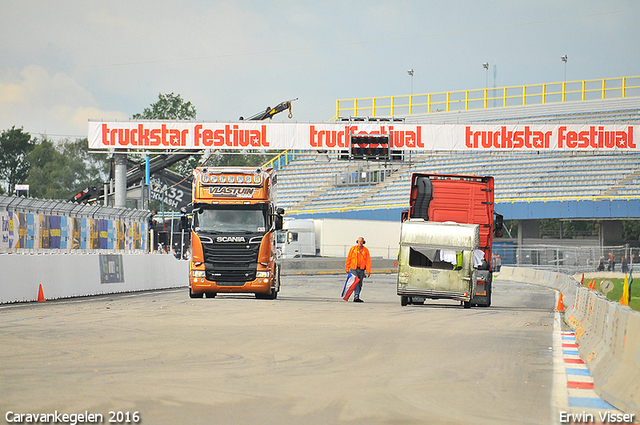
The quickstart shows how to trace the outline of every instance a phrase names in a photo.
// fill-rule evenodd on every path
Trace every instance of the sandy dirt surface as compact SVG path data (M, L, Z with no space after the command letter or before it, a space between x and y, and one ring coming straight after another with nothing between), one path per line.
M452 301L429 301L423 306L401 307L393 275L374 275L365 281L361 304L342 301L339 296L345 276L284 276L278 300L257 300L251 296L229 295L208 299L189 299L185 289L7 306L0 306L0 408L4 422L8 413L82 413L103 414L103 423L109 423L110 412L138 413L142 424L506 424L537 424L551 422L552 344L554 293L543 288L514 283L495 282L492 307L464 309Z

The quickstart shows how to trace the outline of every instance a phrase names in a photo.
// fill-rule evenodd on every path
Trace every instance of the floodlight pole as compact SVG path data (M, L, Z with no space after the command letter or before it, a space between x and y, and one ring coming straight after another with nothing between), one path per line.
M486 62L482 64L482 65L485 70L485 76L486 74L485 83L485 89L489 88L488 87L488 74L489 64L490 63Z

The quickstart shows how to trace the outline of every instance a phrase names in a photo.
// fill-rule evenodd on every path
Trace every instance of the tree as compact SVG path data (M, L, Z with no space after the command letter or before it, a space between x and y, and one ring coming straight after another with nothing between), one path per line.
M150 107L144 109L143 114L137 113L132 116L132 119L141 119L188 120L195 119L197 112L195 107L190 101L186 102L182 99L180 95L175 95L173 92L169 94L159 94L157 102L151 104ZM197 164L197 159L190 157L173 165L171 169L181 174L188 169L193 169L193 164ZM141 161L141 156L137 155L131 155Z
M630 220L624 220L622 224L623 224L623 232L622 236L623 240L636 240L636 241L640 240L640 221Z
M91 153L88 149L88 139L64 140L57 144L46 138L37 141L37 144L28 157L28 161L31 165L27 180L30 186L30 194L35 197L50 199L68 199L85 187L100 184L105 179L108 166L108 161L105 154Z
M151 104L149 108L145 108L142 114L134 114L132 118L135 119L158 119L173 120L177 119L184 120L196 119L196 107L189 102L185 102L180 95L175 95L173 92L169 94L159 94L157 102Z
M16 129L14 125L10 130L3 131L0 135L0 181L5 187L9 195L13 194L15 190L15 184L25 183L30 167L27 156L35 147L35 142L29 133L24 132L22 128Z

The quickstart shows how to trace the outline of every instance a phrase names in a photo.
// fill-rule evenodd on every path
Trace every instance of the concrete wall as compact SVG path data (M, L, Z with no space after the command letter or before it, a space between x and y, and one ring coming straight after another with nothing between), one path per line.
M346 257L350 248L356 244L357 238L361 236L365 238L366 246L369 250L372 257L380 257L390 259L397 259L399 248L400 232L401 224L400 220L391 221L358 220L344 219L314 219L316 234L316 244L320 251L320 256L331 257Z
M575 332L579 355L588 366L594 381L594 389L601 398L622 411L640 416L640 313L618 303L608 300L601 294L582 286L570 276L551 272L523 268L503 267L498 278L545 286L560 291L563 295L566 308L565 320Z
M344 266L345 268L346 257L338 258L331 258L318 257L314 258L287 259L280 262L282 275L311 274L341 274L345 273ZM393 273L397 272L397 266L394 260L378 258L373 257L372 260L372 273Z
M103 258L103 268L101 268L100 254L88 254L84 255L66 254L15 255L14 254L0 255L0 303L36 301L41 284L45 299L52 299L177 287L187 285L188 271L188 261L177 261L172 255L126 254L112 254ZM101 272L105 269L116 273L106 274ZM109 280L115 283L101 283ZM111 264L104 259L112 259ZM119 256L119 261L112 256Z

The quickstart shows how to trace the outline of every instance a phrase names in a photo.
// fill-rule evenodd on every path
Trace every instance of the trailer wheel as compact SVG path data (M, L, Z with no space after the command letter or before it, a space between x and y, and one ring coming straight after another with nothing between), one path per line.
M469 301L464 301L463 304L464 309L470 309L471 307L471 302Z
M401 306L407 306L409 303L409 297L405 296L401 296Z
M487 298L486 296L487 302L487 303L482 306L485 307L490 307L491 305L491 290L490 288L487 292Z

